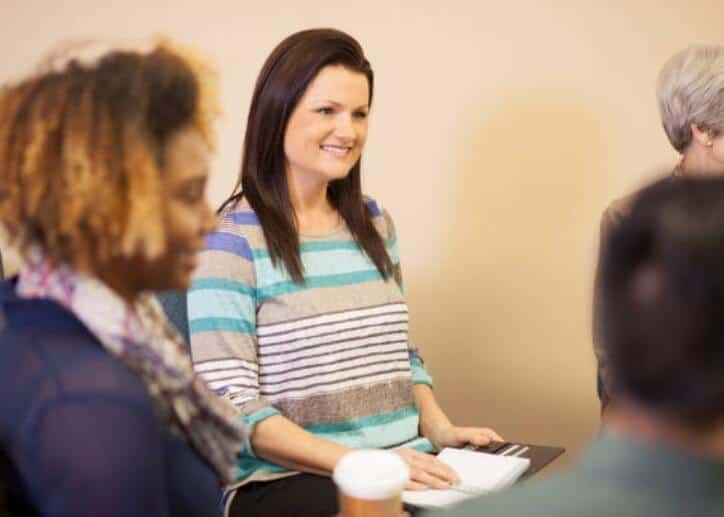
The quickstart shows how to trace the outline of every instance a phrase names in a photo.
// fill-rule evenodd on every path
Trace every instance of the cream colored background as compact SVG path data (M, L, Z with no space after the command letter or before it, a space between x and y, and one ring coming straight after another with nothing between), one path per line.
M138 37L161 31L200 48L215 61L222 73L225 117L220 127L220 147L209 195L215 204L226 196L236 178L246 114L256 73L273 46L292 31L317 26L333 26L348 31L361 41L376 72L375 102L363 168L367 191L380 200L396 218L415 340L423 350L441 402L457 423L491 425L510 439L566 445L569 461L596 431L598 421L589 322L591 287L600 212L611 199L626 193L656 173L672 167L676 159L660 127L654 97L654 81L660 65L674 51L693 42L723 44L724 3L719 0L503 1L410 1L370 0L362 2L296 1L183 1L0 0L1 80L26 72L55 42L85 36Z

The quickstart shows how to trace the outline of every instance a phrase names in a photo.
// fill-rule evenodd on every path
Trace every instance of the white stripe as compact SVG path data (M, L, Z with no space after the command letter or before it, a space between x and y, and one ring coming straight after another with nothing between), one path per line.
M321 375L339 370L340 365L335 363L297 370L281 374L260 377L260 384L262 388L273 384L277 385L289 380L294 377L306 377L312 375L320 375L320 377L309 377L303 380L308 384L315 383L322 378ZM352 376L358 369L377 361L385 361L381 366L401 362L404 364L409 364L409 355L404 350L403 352L391 354L383 358L375 357L362 357L358 359L344 363L343 367L345 376Z
M499 454L501 456L506 456L508 455L520 447L520 445L514 445L506 449Z
M206 373L202 372L199 372L202 378L208 382L213 381L224 379L232 377L241 376L248 378L250 380L256 381L257 377L257 374L244 369L233 369L218 371L214 371Z
M511 455L518 458L520 456L529 450L529 447L526 446L521 449L514 454Z
M367 327L395 324L408 324L408 319L407 315L397 314L385 315L350 321L342 322L336 324L320 325L266 337L258 337L259 346L268 346L273 344L312 338L326 334L335 333Z
M366 356L374 354L389 352L393 352L398 350L403 351L409 355L407 348L407 341L403 340L367 347L360 351L357 346L350 348L349 343L345 343L346 349L339 350L325 353L316 357L305 359L304 358L288 362L286 361L271 363L262 362L260 373L261 376L273 374L287 369L292 366L300 368L318 366L339 361L362 354Z
M352 339L330 344L302 350L289 352L271 357L260 354L260 364L264 369L271 365L285 364L309 356L324 355L328 355L354 349L358 349L367 345L383 344L387 342L402 342L407 343L407 332L398 332L390 334L370 337L363 337L360 339Z
M237 398L243 396L245 396L248 400L252 400L258 398L258 389L241 387L237 386L230 386L227 391L228 395L233 395Z
M348 319L386 314L392 312L403 311L407 312L407 305L404 303L395 303L377 307L358 309L336 313L299 319L294 321L257 326L257 335L262 336L279 332L284 332L291 331L302 326L306 327L308 326L330 324Z
M290 389L301 389L312 384L323 383L331 383L340 382L351 377L374 375L393 368L405 368L410 369L410 363L406 360L398 360L370 366L363 366L352 370L341 372L334 372L324 375L320 375L312 379L308 379L290 380L274 386L270 391L267 391L265 382L260 384L260 390L262 394L275 393Z
M275 395L265 395L265 398L272 403L284 400L307 398L312 396L335 392L359 386L365 386L380 382L389 382L396 379L407 379L411 378L411 372L395 372L346 381L329 385L291 391Z
M228 399L236 406L240 406L246 403L256 399L258 397L252 396L251 397L245 396L235 396Z
M194 367L197 372L203 372L211 370L216 370L238 368L244 368L255 372L258 371L258 365L252 362L251 362L236 358L227 358L213 361L205 361L200 364L195 364Z
M321 345L336 341L340 341L364 338L368 336L383 332L402 332L407 333L408 327L407 323L399 324L386 327L384 329L376 328L355 329L326 335L297 340L290 343L276 345L272 345L259 343L259 356L277 353L291 352L302 347Z
M251 384L251 387L246 387L242 389L252 389L258 385L256 381L251 381L247 378L243 377L235 377L235 378L212 382L207 382L208 386L213 390L234 384Z

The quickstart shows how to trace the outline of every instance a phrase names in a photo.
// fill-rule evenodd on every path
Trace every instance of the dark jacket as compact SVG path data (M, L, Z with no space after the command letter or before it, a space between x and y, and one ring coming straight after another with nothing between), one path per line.
M187 443L170 432L158 417L146 386L137 375L103 349L97 340L75 316L52 301L20 299L15 293L15 280L0 282L0 306L2 321L0 336L0 445L18 472L22 486L37 512L42 515L83 517L84 516L220 516L220 487L212 470Z

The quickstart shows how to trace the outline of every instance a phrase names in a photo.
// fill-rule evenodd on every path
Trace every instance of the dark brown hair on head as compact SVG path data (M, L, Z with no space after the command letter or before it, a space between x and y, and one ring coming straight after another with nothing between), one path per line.
M337 65L366 76L369 86L369 104L371 105L373 89L373 71L358 42L346 33L333 29L312 29L295 33L283 40L272 52L264 64L256 82L249 113L243 147L243 156L240 174L231 196L220 207L219 212L237 203L242 197L246 198L260 220L272 262L276 265L280 260L292 278L299 283L303 283L303 268L299 248L299 236L286 178L286 158L284 152L284 137L290 116L309 85L323 67ZM361 184L361 164L358 160L346 177L332 182L328 185L328 196L332 205L337 209L357 242L371 259L383 277L388 278L392 273L392 263L387 253L382 239L372 222L372 215L363 198Z

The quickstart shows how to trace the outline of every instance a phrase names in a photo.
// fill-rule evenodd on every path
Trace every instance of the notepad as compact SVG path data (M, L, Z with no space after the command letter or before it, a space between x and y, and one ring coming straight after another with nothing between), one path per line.
M461 480L459 484L449 489L439 490L403 491L403 502L420 507L441 507L451 505L467 499L505 488L513 484L530 466L530 460L526 458L503 456L467 450L446 448L439 453L437 458L451 467L456 471Z

